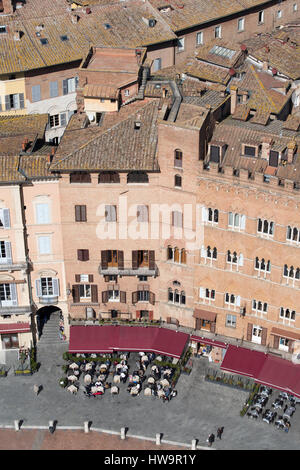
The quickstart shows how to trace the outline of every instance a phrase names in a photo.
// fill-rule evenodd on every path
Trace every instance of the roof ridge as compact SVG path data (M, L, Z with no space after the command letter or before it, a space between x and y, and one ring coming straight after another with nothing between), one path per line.
M251 63L250 67L252 71L254 76L262 89L264 92L266 97L269 102L274 108L274 109L278 109L277 108L274 102L271 97L269 97L266 89L262 82L258 76L256 71L253 65Z

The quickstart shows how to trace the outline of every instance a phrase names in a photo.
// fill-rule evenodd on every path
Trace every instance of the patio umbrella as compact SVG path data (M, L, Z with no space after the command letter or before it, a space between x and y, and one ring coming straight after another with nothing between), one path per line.
M68 378L69 381L74 382L78 379L77 378L75 375L70 375Z
M78 369L79 368L78 364L76 364L75 362L73 363L68 367L71 369Z

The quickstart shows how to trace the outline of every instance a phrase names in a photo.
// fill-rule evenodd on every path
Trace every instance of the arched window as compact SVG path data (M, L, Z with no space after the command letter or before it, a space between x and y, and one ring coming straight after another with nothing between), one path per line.
M173 250L171 246L168 246L167 251L167 258L168 260L172 260L173 258Z
M99 173L98 179L98 183L101 184L107 184L116 183L120 183L120 178L118 173L113 171L106 171L108 172L103 172Z
M186 301L186 298L185 293L183 290L181 293L181 304L185 305Z
M168 301L173 303L174 299L173 291L170 287L168 290Z
M176 246L174 249L174 262L178 263L180 262L179 255L179 250Z
M183 249L181 251L181 262L182 264L186 264L186 251L187 250Z
M182 168L183 153L182 152L180 149L176 149L174 152L174 167L178 168Z
M142 171L131 171L133 172L129 172L127 176L127 183L147 183L149 182L149 178L147 173Z
M175 175L174 179L174 183L175 187L180 187L181 189L182 185L182 177L179 175Z

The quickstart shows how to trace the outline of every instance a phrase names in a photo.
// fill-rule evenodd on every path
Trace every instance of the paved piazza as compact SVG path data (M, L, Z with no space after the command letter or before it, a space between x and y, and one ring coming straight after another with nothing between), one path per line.
M190 376L181 375L177 384L178 395L168 403L163 403L158 397L145 397L142 392L138 397L130 396L126 390L126 384L120 384L120 393L116 397L107 392L102 397L87 399L80 390L77 395L72 395L58 384L59 378L63 376L61 366L65 363L62 358L63 351L67 349L67 344L51 347L51 351L39 351L38 361L42 362L39 371L31 377L16 377L12 374L0 379L0 428L6 425L12 425L15 419L23 420L23 426L48 426L49 420L57 420L57 426L83 426L84 421L90 421L93 428L120 432L121 427L128 427L128 436L142 436L155 439L156 433L162 433L165 440L180 443L191 444L192 439L197 439L199 447L207 447L206 439L211 432L216 433L218 426L225 426L222 440L216 440L212 448L227 450L259 450L263 449L276 450L288 450L299 449L300 435L300 404L291 420L291 427L288 433L276 429L272 424L268 425L260 419L256 421L239 415L248 393L217 384L209 383L204 380L205 369L209 365L206 358L193 359L193 370ZM22 430L18 433L10 430L0 432L2 437L6 431L11 446L13 435L21 436ZM43 385L43 389L38 396L33 393L33 384ZM74 444L67 436L62 448L67 449L70 440L69 449L74 448ZM90 442L86 447L91 450L94 433L84 435L85 442L91 435ZM6 449L4 437L0 449ZM149 448L158 449L154 441ZM79 431L82 443L83 432ZM58 428L56 433L63 433ZM112 437L112 442L119 437ZM31 433L24 428L23 432Z

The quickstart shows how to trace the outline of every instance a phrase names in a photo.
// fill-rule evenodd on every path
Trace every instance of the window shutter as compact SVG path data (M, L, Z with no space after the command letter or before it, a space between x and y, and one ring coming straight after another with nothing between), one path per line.
M50 82L50 98L57 97L58 95L58 82L56 81L52 81L54 82Z
M150 302L153 306L155 303L155 294L153 292L149 292L149 304Z
M6 262L8 263L12 263L12 258L11 243L7 241L5 241L5 248Z
M81 206L79 205L75 205L75 220L76 222L81 221Z
M236 306L238 306L238 308L241 304L241 297L240 296L236 296Z
M252 337L253 324L252 323L248 323L247 328L247 341L251 341Z
M245 215L241 215L241 229L243 229L244 231L246 222L246 217Z
M91 285L91 299L92 303L98 303L98 286L96 285Z
M59 296L59 280L56 278L52 278L53 294L55 296Z
M149 320L152 321L153 319L153 311L149 311Z
M49 223L50 219L49 214L49 206L47 203L44 203L40 204L36 204L36 219L37 224L45 224Z
M120 302L122 303L126 303L126 292L124 291L120 291Z
M75 274L75 282L79 283L80 281L80 274Z
M41 297L42 293L41 286L41 281L42 280L38 279L35 281L36 287L36 293L37 297Z
M262 328L261 341L261 345L266 345L267 337L267 328Z
M274 336L273 347L274 349L278 349L279 347L279 336Z
M136 319L140 319L140 315L141 317L140 311L136 311Z
M83 259L83 250L79 249L77 251L77 259L80 261L84 260Z
M108 291L102 291L102 303L107 303L108 301Z
M205 248L203 244L201 247L201 257L205 258L207 253Z
M102 250L101 253L101 265L102 269L107 269L108 267L108 261L107 250Z
M94 278L95 277L91 274L89 274L88 276L88 280L91 284L93 282Z
M41 92L40 85L33 85L31 91L32 89L32 102L40 101L41 97Z
M73 303L78 303L80 302L79 289L79 285L73 285L72 290L73 299Z
M3 218L3 224L4 228L10 228L10 210L8 209L4 209L2 210Z
M150 250L149 253L149 268L150 270L154 270L155 268L155 252L154 250Z
M199 294L200 298L205 298L205 289L204 287L200 287Z
M238 262L239 266L243 266L244 264L244 257L242 253L239 255L239 259Z
M89 259L89 251L90 250L86 249L84 250L83 251L83 261L88 261Z
M67 95L68 93L68 80L66 79L64 80L63 81L63 95Z
M17 298L17 292L16 285L17 284L14 283L10 284L10 289L11 293L12 303L13 306L17 306L18 305Z
M20 109L23 109L24 107L24 95L25 94L21 93L19 95L19 105Z
M208 218L208 211L206 207L202 207L202 220L203 222L207 222Z
M120 269L124 269L124 255L123 251L118 251L118 268Z
M86 222L87 220L87 214L86 205L82 205L81 208L81 221L82 221Z
M133 292L132 293L132 304L136 304L138 300L138 293L139 292L135 291Z
M135 250L133 251L132 252L132 269L137 269L138 267L138 252L139 251Z
M67 123L66 114L67 113L61 113L60 116L60 125L63 127L65 127Z
M210 332L215 333L216 326L216 322L211 322L210 327Z
M5 110L10 110L11 108L10 100L10 96L9 95L5 95Z

